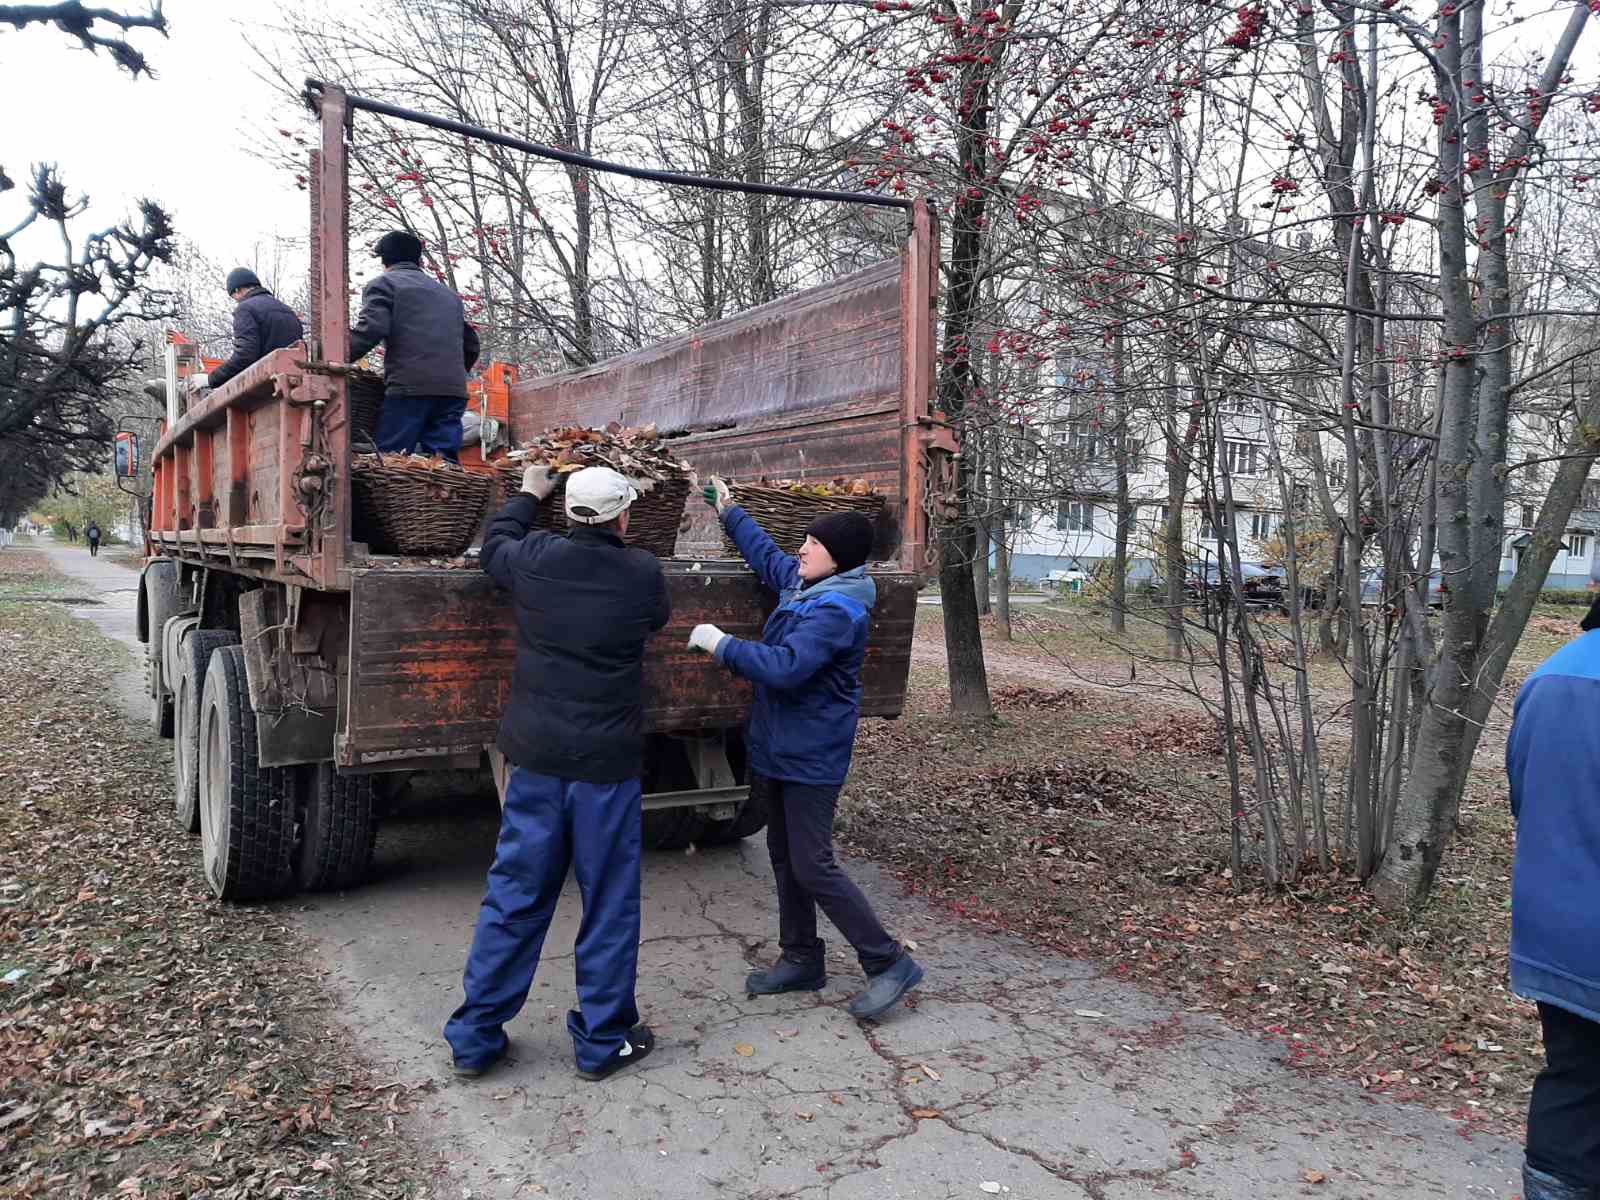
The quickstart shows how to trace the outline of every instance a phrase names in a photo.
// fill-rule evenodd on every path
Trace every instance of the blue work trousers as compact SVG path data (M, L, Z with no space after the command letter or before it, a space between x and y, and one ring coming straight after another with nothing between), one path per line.
M503 1028L524 1006L568 869L574 868L582 899L582 918L574 948L579 1007L567 1014L579 1070L595 1070L623 1045L626 1032L639 1022L635 994L640 929L641 791L638 779L602 784L562 779L516 768L507 787L500 835L464 976L465 1002L452 1014L444 1031L458 1065L483 1066L504 1054L507 1042Z
M435 396L413 396L387 391L381 407L374 436L378 451L438 455L453 461L457 461L463 434L461 420L467 402L461 397Z

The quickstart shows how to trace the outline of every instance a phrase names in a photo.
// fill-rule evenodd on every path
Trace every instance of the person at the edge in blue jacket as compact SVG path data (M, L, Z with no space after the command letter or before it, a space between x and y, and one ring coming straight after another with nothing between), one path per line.
M849 1012L860 1019L881 1016L922 980L924 971L884 927L866 899L839 867L833 852L832 827L837 799L848 769L860 709L860 675L877 588L864 569L874 539L871 523L859 513L830 513L813 522L797 558L784 553L743 509L731 503L727 484L714 478L703 491L748 564L780 598L759 642L740 640L707 623L694 627L689 645L714 655L725 667L754 683L755 696L747 731L752 800L768 803L768 847L778 891L780 957L772 967L750 973L745 987L752 996L821 989L826 985L825 944L817 935L818 905L854 947L868 985L850 1000Z
M1547 1063L1534 1084L1529 1112L1524 1173L1524 1200L1600 1200L1600 799L1600 600L1582 621L1583 634L1548 658L1520 688L1507 750L1511 805L1517 823L1510 957L1511 982L1517 994L1537 1002Z

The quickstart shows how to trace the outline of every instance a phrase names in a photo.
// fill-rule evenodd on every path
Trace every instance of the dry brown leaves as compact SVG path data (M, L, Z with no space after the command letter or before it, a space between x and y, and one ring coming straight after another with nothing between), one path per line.
M0 975L0 1062L0 1193L10 1197L144 1196L149 1197L428 1196L430 1168L397 1132L395 1122L415 1104L413 1083L372 1080L351 1058L325 1015L331 1006L293 933L272 908L223 906L212 901L196 869L197 841L175 827L165 750L111 707L104 675L126 664L125 651L49 606L0 605L0 787L9 799L0 814Z
M1103 963L1111 973L1176 996L1181 1003L1281 1041L1287 1062L1303 1070L1357 1079L1371 1091L1428 1104L1471 1128L1486 1127L1514 1136L1525 1114L1525 1092L1540 1064L1536 1017L1506 987L1507 898L1511 842L1503 792L1481 786L1466 800L1464 827L1430 909L1414 923L1394 923L1348 876L1310 874L1276 894L1261 889L1252 874L1238 890L1228 867L1228 809L1217 726L1209 716L1142 709L1131 699L1087 709L1013 706L1004 725L955 722L915 697L900 722L864 722L841 818L842 839L890 865L910 889L962 918Z
M1086 707L1087 702L1081 694L1067 689L1046 690L1023 685L1019 686L998 686L991 689L991 699L996 707L1002 711L1025 710L1045 710L1049 711L1078 710Z
M568 428L549 431L510 451L507 462L545 463L560 473L569 473L591 466L607 466L633 480L660 480L682 475L687 470L661 442L655 425L633 429L614 422L602 429Z

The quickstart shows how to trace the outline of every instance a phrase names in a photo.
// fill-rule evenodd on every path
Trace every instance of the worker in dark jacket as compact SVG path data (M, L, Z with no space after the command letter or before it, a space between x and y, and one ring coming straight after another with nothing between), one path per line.
M304 334L302 323L294 311L263 287L254 272L239 266L228 273L224 284L236 305L233 318L233 352L224 363L208 374L200 373L189 376L189 390L193 394L206 388L218 388L274 350L290 347L303 340Z
M462 415L465 409L467 372L477 361L480 348L477 333L465 320L462 301L450 288L426 274L421 267L422 242L407 231L394 231L380 239L375 249L386 271L364 287L360 315L350 334L352 360L359 360L380 343L384 344L385 393L374 438L379 451L436 455L455 460L462 442Z
M756 686L746 735L752 795L768 803L768 846L778 890L780 961L749 976L745 987L751 995L822 989L826 983L824 942L816 935L818 905L852 945L869 982L850 1002L849 1011L860 1019L882 1015L923 979L923 970L885 929L867 900L840 868L833 852L832 829L837 799L848 770L860 708L862 666L877 589L864 568L874 538L871 523L859 513L830 513L813 522L797 558L786 555L743 509L731 503L726 484L714 479L704 492L747 563L780 600L757 643L732 637L710 624L696 625L689 642Z
M653 1035L639 1020L635 994L640 923L641 773L643 748L642 661L647 639L668 622L670 611L661 565L651 553L622 542L635 490L623 476L607 468L589 467L568 476L564 507L573 527L567 536L532 529L536 510L555 488L548 467L528 467L521 491L494 516L481 549L481 566L510 595L519 639L511 697L500 727L498 745L513 768L504 796L501 832L464 977L465 1000L444 1028L459 1076L475 1077L504 1057L508 1045L504 1027L524 1005L565 877L574 867L584 904L575 950L579 1006L567 1015L580 1077L595 1081L642 1060L653 1048Z
M1583 622L1584 633L1551 656L1524 683L1517 698L1506 757L1512 811L1517 823L1512 899L1510 982L1518 994L1537 1003L1547 1064L1534 1083L1529 1110L1523 1188L1525 1200L1597 1200L1600 1196L1600 802L1600 601L1596 602Z

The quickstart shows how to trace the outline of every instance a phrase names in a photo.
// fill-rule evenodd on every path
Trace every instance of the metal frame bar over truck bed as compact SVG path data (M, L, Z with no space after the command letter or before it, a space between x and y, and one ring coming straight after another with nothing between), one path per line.
M313 84L309 94L322 131L311 169L312 308L308 343L268 355L168 424L154 449L148 564L140 583L140 635L148 643L154 723L175 741L175 783L180 821L202 832L207 879L219 895L243 898L356 881L370 856L374 773L477 765L492 742L509 691L515 641L505 598L473 563L446 565L373 554L352 538L347 144L353 110L368 109L559 157L579 157ZM523 438L551 426L654 423L698 470L737 478L869 478L888 498L878 595L864 676L864 715L898 716L904 702L917 590L929 564L929 511L952 475L953 438L931 410L938 247L935 224L925 203L809 191L808 195L905 207L909 229L899 257L586 370L510 384L510 428ZM684 644L693 625L707 620L738 636L756 637L774 600L739 561L720 558L709 512L679 539L680 556L663 562L674 610L672 623L650 643L645 666L646 723L653 736L646 789L657 842L753 833L763 816L747 810L738 733L749 703L748 687ZM694 186L792 191L585 162ZM247 750L248 781L235 769Z

